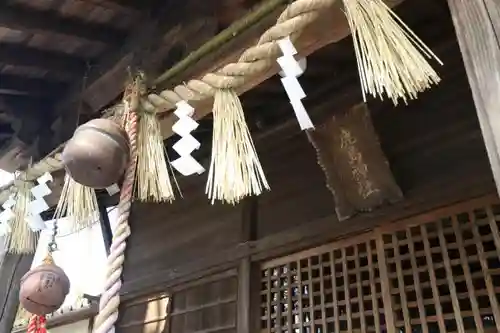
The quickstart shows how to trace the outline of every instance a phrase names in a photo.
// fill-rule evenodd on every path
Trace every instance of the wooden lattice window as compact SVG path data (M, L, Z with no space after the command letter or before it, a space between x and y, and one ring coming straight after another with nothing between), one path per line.
M361 239L355 239L352 245L346 245L339 243L316 249L312 252L302 253L290 260L269 262L262 269L261 314L261 328L267 332L312 333L338 332L343 331L356 332L375 331L375 327L381 327L383 323L383 315L384 311L382 306L379 262L374 239L367 238L364 242L355 243Z
M264 263L261 272L261 332L305 333L372 332L380 333L413 332L433 333L456 332L500 332L500 313L498 300L500 296L500 236L499 231L500 207L494 197L479 199L449 207L382 227L363 235Z
M435 221L415 226L408 226L390 233L383 233L384 249L386 257L396 326L407 332L495 332L495 322L500 323L500 314L498 300L500 293L500 235L498 229L500 218L500 205L489 205L484 207L462 211L458 210L449 216L440 218Z

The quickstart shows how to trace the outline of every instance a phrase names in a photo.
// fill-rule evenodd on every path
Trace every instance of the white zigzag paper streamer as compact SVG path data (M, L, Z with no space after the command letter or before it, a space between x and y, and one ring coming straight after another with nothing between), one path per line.
M174 144L172 148L181 156L172 162L172 166L184 176L188 176L195 173L200 174L204 172L205 170L202 165L197 162L191 155L192 151L199 149L201 144L190 133L198 127L198 123L191 118L194 112L194 108L184 101L181 101L176 104L177 107L174 113L179 119L172 127L173 132L179 135L182 138Z
M288 96L300 126L302 130L315 128L301 100L306 97L306 95L297 78L304 72L304 70L294 56L297 52L289 37L283 39L278 41L278 44L284 56L279 57L277 61L281 68L284 75L281 80L282 83Z
M40 215L43 212L50 208L49 207L44 198L45 196L50 195L51 191L47 183L53 181L51 174L47 172L43 175L37 179L38 185L33 187L31 190L34 200L29 203L28 224L33 231L39 231L45 229L45 224L43 220Z
M14 196L12 194L8 199L2 206L3 210L0 214L0 236L5 236L11 232L11 229L10 224L14 217L15 216L12 210L12 208L15 204Z
M112 196L120 192L120 189L118 185L116 184L114 184L106 188L106 190L109 196Z

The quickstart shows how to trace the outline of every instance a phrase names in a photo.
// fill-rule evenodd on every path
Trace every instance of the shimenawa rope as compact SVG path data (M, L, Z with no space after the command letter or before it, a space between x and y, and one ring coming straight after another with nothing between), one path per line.
M142 98L143 107L149 110L155 109L159 112L164 112L175 107L175 103L182 101L199 100L214 96L215 92L220 89L236 89L244 85L248 79L267 70L276 63L276 58L282 54L277 41L285 37L290 36L292 40L296 39L303 29L319 17L320 13L334 4L337 0L297 0L289 5L279 17L276 24L263 33L257 44L244 51L236 63L230 63L213 73L209 73L198 79L193 79L183 84L177 86L172 90L164 90L159 95L150 94L147 100Z

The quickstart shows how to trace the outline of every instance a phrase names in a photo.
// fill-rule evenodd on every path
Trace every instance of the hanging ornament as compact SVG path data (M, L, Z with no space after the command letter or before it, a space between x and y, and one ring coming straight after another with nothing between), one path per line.
M70 287L70 283L69 279L63 270L54 263L52 253L57 250L56 238L57 230L57 219L54 223L52 234L52 239L48 246L48 255L39 266L27 272L21 279L19 297L20 305L27 311L32 314L28 326L28 332L39 333L46 333L46 315L54 312L62 306L69 291Z
M129 152L128 141L125 131L115 122L108 119L94 119L78 127L73 136L66 145L62 153L62 159L67 171L75 181L85 186L97 189L101 189L106 188L117 182L122 176L129 158Z
M173 112L179 119L172 127L173 132L179 135L182 138L174 144L172 148L179 154L179 158L172 162L173 167L184 176L189 176L195 174L202 174L205 170L202 165L191 156L193 151L199 149L201 144L191 134L198 126L198 124L192 117L194 113L194 108L185 101L181 101L176 104L177 109Z
M62 218L66 216L72 225L71 230L74 232L88 227L98 220L98 207L96 194L94 189L76 182L70 175L66 174L64 184L56 209L54 216L57 219Z
M280 73L282 76L281 81L290 101L300 126L302 130L315 128L302 102L306 95L297 78L303 74L305 68L302 67L300 62L296 60L294 56L298 53L289 37L287 37L277 42L283 54L284 55L276 60L282 69Z
M419 93L431 87L431 85L439 83L440 78L425 58L432 58L442 64L436 56L401 20L382 0L343 0L345 12L350 25L364 98L366 102L366 94L382 98L384 93L396 104L399 98L406 103L408 99L415 99Z
M13 207L14 216L11 227L11 235L9 241L8 252L18 254L30 254L35 252L38 238L38 233L31 228L28 223L30 216L30 203L32 200L31 188L32 184L26 180L26 176L24 172L23 173L19 172L16 176L16 186L17 192L14 197L15 203Z
M166 154L157 114L147 111L143 108L139 108L139 118L137 142L138 146L137 175L137 199L141 201L164 202L171 202L175 197L170 178L169 169L166 158ZM143 77L141 74L136 80L136 84L130 86L125 93L124 98L124 103L131 98L126 95L135 94L141 94L145 89L143 82ZM131 91L134 89L139 89L139 91Z
M255 149L249 130L245 121L242 105L236 93L230 89L220 89L215 93L213 111L214 118L213 129L212 154L206 190L207 195L213 204L217 200L228 203L235 204L245 197L251 195L260 195L264 189L270 189L266 179Z
M67 276L61 268L55 265L51 254L49 253L47 257L42 264L26 273L21 279L20 294L20 303L27 311L35 315L44 316L57 310L64 302L65 298L69 292L70 282Z

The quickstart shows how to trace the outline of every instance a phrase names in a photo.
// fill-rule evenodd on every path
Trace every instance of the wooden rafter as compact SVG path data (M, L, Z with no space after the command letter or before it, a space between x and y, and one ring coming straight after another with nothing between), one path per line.
M143 11L150 9L151 9L151 5L153 4L154 0L140 0L142 1L136 0L106 0L109 2L116 3L116 4L124 7L128 7L136 10Z
M72 18L65 18L52 11L41 11L29 9L23 6L15 6L9 5L4 0L0 4L0 26L11 29L36 33L45 33L49 32L78 37L89 40L102 42L107 44L120 45L126 37L127 33L122 31L111 28L102 24L90 23L80 20Z
M0 77L0 94L15 95L19 94L21 95L25 94L35 96L55 96L64 92L66 88L66 84L59 82L52 82L44 79L32 78L26 78L14 75L8 75L2 74Z
M11 44L1 43L0 46L0 63L5 64L39 68L57 72L78 75L82 75L86 67L86 63L84 59L79 58L58 52L48 51ZM0 8L0 18L2 14Z
M124 43L119 50L111 50L105 53L91 69L88 74L87 86L83 93L84 99L89 92L99 92L92 95L92 101L86 99L87 103L94 112L105 106L120 94L123 90L123 84L127 74L127 67L141 67L146 66L160 46L164 46L163 37L167 31L182 23L188 25L202 16L206 19L210 13L210 6L201 6L196 0L189 0L179 3L173 0L154 0L152 7L157 9L135 25L141 29L136 29ZM73 122L74 112L71 112L73 103L82 97L81 85L78 83L69 91L67 96L58 105L56 111L61 114L60 123L68 121ZM66 138L74 130L62 127L60 136Z

